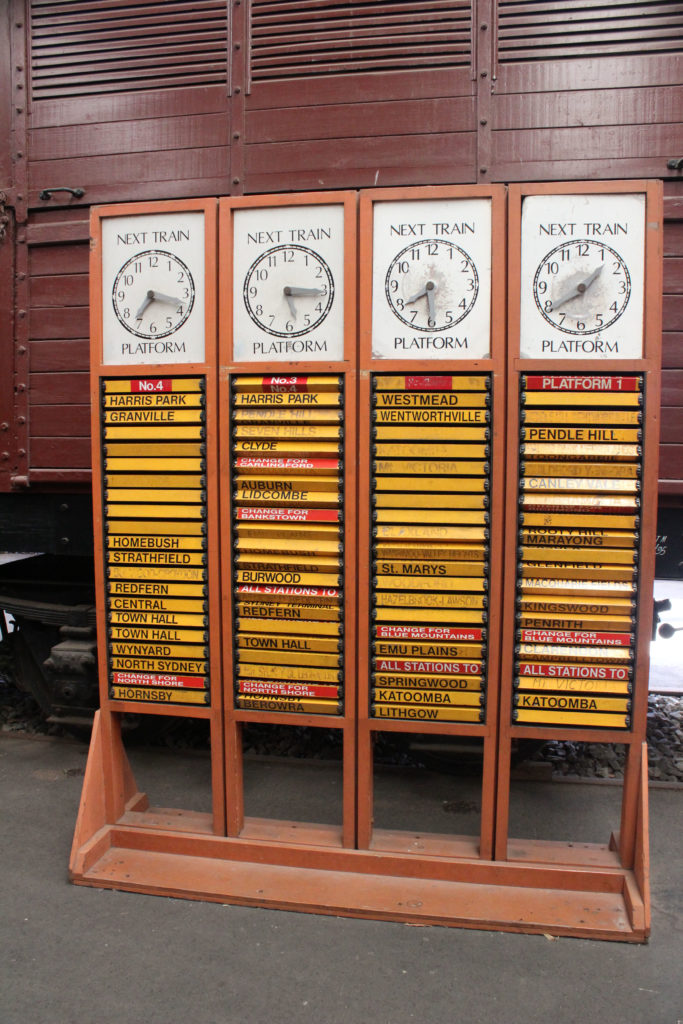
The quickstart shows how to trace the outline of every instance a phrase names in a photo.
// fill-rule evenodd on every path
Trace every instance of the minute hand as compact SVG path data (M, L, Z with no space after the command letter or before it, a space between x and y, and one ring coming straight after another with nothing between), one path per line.
M552 303L551 309L554 311L559 307L572 299L584 294L601 272L604 266L600 265L583 281L574 286L571 291L567 292L559 299Z

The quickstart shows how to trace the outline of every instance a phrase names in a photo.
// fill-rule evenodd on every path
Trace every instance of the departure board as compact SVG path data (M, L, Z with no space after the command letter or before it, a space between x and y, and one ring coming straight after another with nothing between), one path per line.
M521 375L518 567L517 572L517 626L513 722L529 724L626 729L631 725L632 694L637 602L642 461L642 423L645 399L643 374L531 374Z
M105 558L109 696L114 699L159 705L168 704L209 705L209 678L205 448L205 380L203 376L179 377L101 379L104 554Z
M383 719L482 723L485 719L488 586L490 460L490 375L409 375L373 374L372 379L372 427L371 492L372 540L371 717Z
M277 376L237 374L232 377L230 421L232 514L233 643L236 707L249 710L340 716L343 711L344 652L344 468L345 462L344 377L332 374Z

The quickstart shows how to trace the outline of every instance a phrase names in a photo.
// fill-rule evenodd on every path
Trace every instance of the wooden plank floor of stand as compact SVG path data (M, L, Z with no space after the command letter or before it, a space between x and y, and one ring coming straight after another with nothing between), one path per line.
M591 596L636 595L637 587L634 583L620 581L586 580L580 580L570 579L566 578L530 578L524 579L518 583L518 591L523 594L541 594L553 592L574 596Z
M375 687L372 691L371 698L375 705L387 704L440 707L480 707L482 703L482 694L477 692L446 690L437 690Z
M122 565L118 564L108 567L106 575L108 579L169 580L192 582L205 582L207 578L207 569L203 566L184 566L156 564L152 565L142 565L138 564Z
M200 377L182 377L160 378L145 377L131 379L109 378L102 381L105 394L135 393L148 394L174 392L203 392L205 388L205 380Z
M608 513L618 511L622 511L626 513L638 511L640 507L639 497L611 495L607 496L588 495L550 494L546 492L542 494L522 494L520 498L520 508L524 511L556 511L564 509L590 513L603 509Z
M522 681L529 677L542 677L555 680L564 679L607 681L611 680L627 682L632 678L632 667L628 664L607 665L603 664L594 664L560 663L552 661L521 661L516 663L515 671Z
M239 488L233 492L233 501L246 506L254 504L258 505L265 504L279 506L305 507L309 505L317 507L333 507L341 504L339 493L334 491L302 490L287 490Z
M440 641L428 640L396 640L374 639L371 648L374 656L378 659L397 658L413 658L417 659L443 657L458 659L467 659L482 660L486 653L486 645L482 643L470 643L447 640Z
M234 653L235 660L239 665L248 667L250 664L284 666L301 666L307 668L317 667L328 669L341 669L343 662L343 656L338 653L288 651L282 650L247 649L237 648Z
M246 632L239 630L236 635L235 640L241 657L247 651L262 655L266 652L306 652L343 653L343 643L342 639L306 635L294 636L262 635L264 634Z
M343 421L343 413L341 408L330 407L320 408L308 406L282 407L276 406L272 407L259 406L257 407L239 408L232 410L232 421L237 424L276 423L289 424L338 425Z
M519 642L515 648L515 653L518 658L522 658L560 662L598 662L606 664L618 664L629 665L633 659L633 651L627 646L613 646L595 647L586 645L550 644Z
M415 492L406 494L391 492L381 492L373 495L372 502L373 507L379 509L404 509L421 510L426 508L433 509L455 510L460 509L473 509L484 510L489 507L489 499L487 494L465 493L436 494L432 493L420 494Z
M378 622L420 623L424 622L431 623L440 622L447 623L454 627L467 624L476 625L485 625L487 618L485 610L447 607L402 607L378 607L373 609L372 618Z
M288 569L305 569L312 572L331 572L335 571L339 574L343 569L344 565L342 557L326 557L322 555L309 555L305 554L289 555L266 553L245 553L237 551L234 561L235 567L239 569L258 569L265 568Z
M371 381L373 391L409 391L480 391L485 392L490 389L490 377L486 375L395 375L373 374Z
M518 567L518 577L529 580L542 578L559 579L565 579L570 571L573 580L594 581L618 581L634 583L637 577L637 569L635 565L599 565L595 566L573 565L569 568L566 563L559 561L555 563L549 562L532 562L520 563Z
M372 436L379 442L402 441L413 441L419 445L428 442L450 443L469 442L487 442L490 438L490 428L483 426L433 427L424 426L411 428L410 430L400 426L374 426L372 430Z
M401 576L413 578L421 578L438 579L444 577L486 577L488 573L488 563L476 561L445 561L395 560L386 561L382 560L376 563L374 567L377 575L390 577Z
M159 473L160 465L157 461L154 466L156 473L140 474L109 472L105 474L104 482L106 488L133 489L162 489L166 487L173 489L190 489L196 491L204 489L206 485L206 477L199 474L185 474Z
M415 439L407 443L392 443L382 442L372 445L372 456L377 460L385 459L426 460L432 464L437 460L441 459L456 462L460 460L488 459L490 452L490 447L486 444L468 443L463 440L459 443L438 443L434 441L426 443L420 443ZM443 464L433 471L441 475L450 471ZM409 472L406 466L393 471L402 472ZM429 472L426 468L421 472ZM377 472L383 471L378 468Z
M542 692L526 693L517 692L515 696L515 705L519 709L541 710L545 709L569 712L575 712L579 714L600 712L623 713L630 711L631 703L628 698L618 697L603 697L592 694L584 694L564 693L556 696Z
M402 544L378 541L373 546L373 554L376 559L400 559L406 561L418 560L471 561L484 567L487 553L485 545L476 543L466 544L455 543L434 545L416 545L408 543Z
M373 586L380 590L431 590L437 587L445 591L460 591L485 593L488 589L488 580L482 577L468 576L449 577L441 576L437 578L420 576L405 576L380 574L373 577Z
M163 505L156 503L147 505L142 503L134 504L112 502L105 505L104 511L106 517L110 520L114 518L123 518L130 519L136 517L142 519L158 520L160 516L167 519L193 519L200 520L206 518L206 513L203 504L199 503L195 505L177 505L171 504Z
M343 446L335 441L305 441L269 439L264 439L262 436L258 438L237 440L232 443L232 452L237 455L271 455L286 456L291 458L324 456L329 457L343 455Z
M520 453L522 460L531 459L545 459L594 462L599 461L634 461L640 458L642 454L641 446L637 444L573 444L562 442L555 443L535 442L526 442L520 445Z
M291 375L269 376L240 374L233 377L231 383L232 390L236 393L249 392L258 392L279 394L302 393L307 393L311 391L332 392L340 390L343 384L343 377L336 375Z
M488 409L478 408L430 408L426 409L380 408L374 410L373 421L374 425L405 425L409 428L416 426L432 426L485 425L490 422L490 413Z
M320 476L335 475L339 480L339 474L342 468L342 460L336 459L303 457L299 458L289 458L265 456L242 456L233 460L233 471L238 475L248 473L262 475L302 474L307 477L311 475Z
M403 524L391 525L379 524L373 528L373 537L378 541L403 541L429 540L436 541L471 541L476 542L488 540L488 531L485 527L475 526L421 525L407 525Z
M466 707L454 708L410 706L374 703L371 707L372 717L380 719L431 721L469 722L479 723L484 721L485 713L481 707Z
M340 587L343 583L343 576L337 573L333 574L324 573L306 572L290 569L260 569L238 569L235 573L236 583L271 584L311 587Z
M597 515L584 514L574 515L568 515L561 513L534 513L522 512L519 517L520 525L526 528L544 528L568 530L575 534L585 531L587 535L593 530L599 531L613 529L631 531L637 530L640 524L638 516L617 515L611 516L602 513Z
M281 473L277 475L267 474L258 475L254 470L248 473L236 473L233 477L233 486L239 489L288 491L309 490L313 488L318 491L324 491L338 495L342 492L344 481L342 477L338 475L321 476L317 475L301 475Z
M529 628L547 628L574 630L590 630L631 633L634 627L634 616L611 615L563 614L555 613L551 616L546 613L540 614L530 611L517 612L516 619L518 626Z
M611 477L590 477L534 476L527 475L521 478L520 483L523 491L548 493L549 492L621 492L634 494L640 492L640 482L636 479L627 479Z
M520 463L520 477L533 475L548 477L580 478L582 479L600 477L598 478L638 479L642 474L642 468L639 463L617 462L597 462L593 464L586 462L563 462L534 460Z
M574 726L580 728L611 728L624 730L630 728L630 715L625 715L598 713L573 713L562 711L557 712L546 710L541 711L525 709L515 709L513 716L514 723L522 725L526 724L563 727L568 726Z
M253 607L239 602L237 606L236 628L239 632L252 634L259 633L292 635L298 637L304 635L340 637L343 632L343 624L340 620L340 612L336 609L321 609L327 614L314 618L292 620L288 617L280 618L275 615L258 617L252 614ZM257 610L262 613L263 608ZM274 606L270 605L268 611Z
M309 552L311 548L310 540L306 539L300 540L279 534L272 537L266 537L259 535L255 537L245 536L240 532L234 540L234 547L240 558L247 558L258 552L265 557L269 555L278 558L292 555L301 557L300 553ZM343 546L339 539L339 530L333 532L333 539L327 539L330 535L326 529L322 534L313 533L316 545L315 549L321 556L332 557L340 554L343 550Z
M529 692L549 691L579 693L591 693L605 695L631 695L632 687L629 682L617 681L580 680L570 679L551 679L543 677L528 677L523 679L516 678L514 684L515 689Z
M338 686L312 683L304 683L270 680L244 679L239 681L236 691L239 695L252 695L270 697L284 697L338 700L343 694L342 688Z
M288 697L275 697L240 695L236 701L236 706L241 709L270 712L279 712L293 714L309 714L332 715L337 716L342 714L343 706L341 702L330 701L319 699L312 699Z
M115 700L130 701L143 703L166 704L179 704L206 705L210 703L210 696L208 691L186 690L173 687L161 687L149 688L134 686L122 686L112 685L109 691L110 697Z
M471 477L488 476L490 469L490 465L487 461L453 460L442 461L433 459L421 460L404 460L383 459L372 462L372 469L376 486L380 480L392 479L381 474L411 474L411 477L396 477L396 479L411 479L413 488L424 486L426 482L412 479L414 476L426 476L435 477L440 480L458 477L466 478ZM448 478L442 475L449 474ZM452 481L457 484L458 480Z

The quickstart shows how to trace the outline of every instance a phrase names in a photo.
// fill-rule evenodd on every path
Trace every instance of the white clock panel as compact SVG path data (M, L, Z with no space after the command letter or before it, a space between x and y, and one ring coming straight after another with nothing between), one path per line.
M102 221L103 363L110 365L145 364L169 364L203 362L205 357L205 280L204 213L194 211L134 215L106 218Z
M373 222L372 358L450 360L487 358L490 353L491 283L491 200L487 198L440 198L374 202Z
M344 209L342 204L308 204L241 208L233 212L233 361L271 362L284 360L339 361L344 359Z
M639 359L643 353L644 271L644 234L645 196L641 194L597 194L529 196L523 200L522 220L520 357L536 359Z

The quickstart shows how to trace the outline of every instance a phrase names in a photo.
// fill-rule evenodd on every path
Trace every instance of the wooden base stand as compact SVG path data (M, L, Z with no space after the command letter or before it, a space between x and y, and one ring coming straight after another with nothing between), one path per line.
M558 843L510 843L509 861L493 861L447 856L448 842L412 837L423 848L419 857L406 851L406 838L378 831L370 850L343 850L338 830L248 819L239 838L213 835L211 815L147 808L145 797L138 792L119 738L98 713L93 734L70 864L70 880L80 885L267 908L406 922L640 942L649 935L649 870L647 848L647 755L642 753L637 852L632 870L621 866L617 839L608 846L569 846ZM103 776L108 759L115 766L112 808L105 807Z

